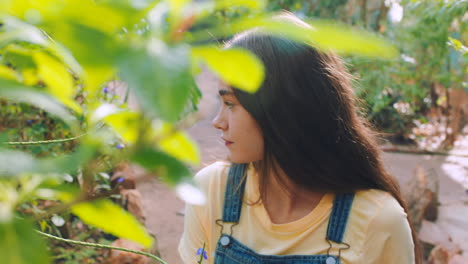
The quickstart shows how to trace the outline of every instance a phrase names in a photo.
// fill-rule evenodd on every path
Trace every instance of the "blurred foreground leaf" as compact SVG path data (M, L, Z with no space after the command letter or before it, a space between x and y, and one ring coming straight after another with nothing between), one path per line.
M135 112L125 111L121 111L107 116L104 118L105 122L111 126L115 131L125 142L133 144L137 140L138 134L139 123L140 119L139 114Z
M0 47L5 45L14 41L25 41L31 43L42 45L47 44L47 40L42 31L34 26L24 22L14 17L6 16L1 12L3 11L2 4L2 0L0 3L0 17L2 20L2 31L0 31Z
M200 161L200 154L195 142L185 133L181 131L178 131L170 135L159 141L159 145L161 149L165 152L178 159L182 161L190 163L193 165L197 165Z
M97 94L101 85L105 82L110 80L115 74L115 69L110 65L97 66L95 65L89 66L89 65L85 67L84 72L85 90L89 92L89 97L94 98Z
M352 29L351 27L336 23L317 21L312 21L313 32L310 36L313 44L317 45L318 48L326 50L330 49L335 51L340 54L355 54L372 57L386 58L387 59L394 58L399 54L397 48L382 38L372 33L362 30Z
M153 128L154 132L157 138L161 139L157 142L162 151L184 162L189 163L193 165L197 165L200 161L200 154L197 146L195 142L190 138L188 134L173 127L171 124L162 122L153 122Z
M235 48L224 50L215 47L206 46L202 47L196 47L192 48L192 54L195 59L200 59L206 63L210 69L216 73L227 83L248 92L254 92L259 88L263 81L264 77L264 67L261 61L257 57L247 50Z
M24 173L28 173L32 172L35 168L37 163L35 159L32 155L20 151L12 150L4 150L0 149L0 178L6 176L16 176L20 175Z
M111 35L109 35L94 28L74 22L66 24L65 23L55 30L55 38L66 46L72 53L78 62L84 67L91 65L94 67L107 67L116 63L119 56L124 56L126 53L125 45L118 41Z
M135 217L120 207L116 205L109 200L100 200L76 205L71 208L72 213L76 215L86 223L102 229L104 231L119 237L128 239L139 243L147 248L150 248L153 242L153 238L148 234L145 229L138 221Z
M65 67L65 66L50 56L46 54L41 52L36 52L34 56L35 61L38 66L38 70L41 77L47 85L51 93L52 94L59 98L70 98L73 94L73 80L70 74Z
M45 244L43 240L33 231L33 227L31 223L21 220L16 219L12 222L0 222L0 263L11 264L48 264L50 263Z
M33 58L34 50L30 48L15 44L11 44L2 49L3 54L5 62L9 64L16 69L21 70L36 70L37 66Z
M23 0L2 0L0 3L0 10L6 13L13 15L33 24L37 24L41 26L50 26L50 24L62 23L66 20L72 21L76 21L82 24L110 34L114 33L124 26L127 26L130 22L134 22L140 14L132 6L131 1L96 1L92 0L70 1L44 0L39 1Z
M140 50L133 53L125 60L121 62L122 78L128 83L130 88L134 90L136 96L144 112L150 115L159 117L167 121L175 121L179 119L189 102L191 91L190 85L193 85L193 79L190 73L189 50L187 46L168 47L162 42L155 41L151 43L147 51Z
M44 110L53 115L58 117L68 124L72 129L76 124L76 120L56 99L49 95L43 92L38 89L31 88L23 85L19 83L7 80L0 79L0 97L10 100L20 102L28 103Z
M51 157L42 159L38 159L36 164L35 171L39 173L74 173L93 158L94 158L97 152L98 148L96 144L88 142L88 143L80 145L73 153L69 154L62 155L57 157Z
M175 158L168 155L155 149L149 148L145 148L143 149L139 149L131 158L132 161L140 165L149 171L163 177L166 183L173 186L181 182L185 179L190 179L192 174L186 166Z
M38 67L38 72L43 81L46 83L49 92L62 102L64 104L72 109L78 113L82 112L81 106L71 99L74 94L74 85L72 77L64 65L50 56L46 54L41 52L34 53L34 58Z
M20 151L0 148L0 178L6 176L18 176L27 173L52 174L74 173L93 158L97 151L97 147L96 144L89 143L87 144L81 144L76 151L70 154L66 154L56 157L51 157L39 159L40 158L34 158L31 154Z
M193 4L189 7L196 12L197 19L201 19L211 15L218 11L225 11L230 9L241 8L247 8L251 11L261 11L265 8L267 1L265 0L217 0L215 1L206 1L191 3Z
M265 0L216 0L218 1L213 1L215 5L216 9L223 9L233 7L233 6L238 7L243 6L241 7L246 7L251 9L262 10L266 5L267 1Z
M14 70L6 66L2 65L0 65L0 78L3 78L9 80L15 81L19 81L20 77L18 73Z
M229 35L249 29L256 28L264 32L288 38L295 41L308 43L320 49L329 50L333 50L340 54L355 54L373 57L392 58L398 55L398 51L395 47L376 35L362 30L358 30L344 25L327 21L307 21L308 25L292 23L279 18L262 17L242 19L229 25L223 27L222 35Z

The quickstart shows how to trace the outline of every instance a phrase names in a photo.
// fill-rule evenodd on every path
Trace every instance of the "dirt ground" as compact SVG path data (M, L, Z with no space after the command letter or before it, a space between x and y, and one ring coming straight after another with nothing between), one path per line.
M409 192L408 183L414 175L415 167L420 166L424 172L437 178L439 185L439 216L436 222L443 232L448 233L453 241L461 246L465 256L468 256L468 231L463 226L468 226L468 183L468 158L456 156L437 156L390 153L384 153L385 165L393 175L397 177L401 184L403 192ZM183 213L184 203L176 197L174 192L161 183L154 179L139 182L138 187L143 197L143 203L146 213L146 223L149 230L157 237L159 249L164 260L171 264L181 264L177 249L179 240L183 230ZM197 81L203 92L203 98L200 104L200 121L187 131L199 145L203 162L196 170L226 156L227 152L220 139L220 133L211 127L211 121L219 104L217 97L217 91L215 79L207 73L202 73ZM454 151L468 156L468 135Z

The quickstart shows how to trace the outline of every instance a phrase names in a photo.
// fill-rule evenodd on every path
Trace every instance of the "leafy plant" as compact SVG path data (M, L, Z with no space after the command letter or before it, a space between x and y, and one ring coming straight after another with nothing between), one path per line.
M462 84L466 74L466 58L459 56L447 44L450 39L459 38L466 42L466 24L463 17L468 9L467 1L426 1L422 2L408 1L402 1L402 7L405 13L402 20L397 24L389 24L384 34L390 37L401 51L401 56L393 61L385 61L372 59L350 58L349 61L355 74L359 76L360 84L358 92L368 106L367 111L376 125L387 132L391 132L402 138L408 139L415 121L424 118L430 108L435 108L445 105L442 100L449 89L462 89ZM436 91L436 87L443 87L444 91Z

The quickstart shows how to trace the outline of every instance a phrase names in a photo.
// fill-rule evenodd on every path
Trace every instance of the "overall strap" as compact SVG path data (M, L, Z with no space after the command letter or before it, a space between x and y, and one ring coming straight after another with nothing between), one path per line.
M245 179L240 186L240 184L247 168L248 164L234 164L234 163L230 166L226 187L224 204L222 222L233 222L237 223L239 221L242 205L242 199L244 194L245 186Z
M342 241L348 220L352 205L354 197L354 193L341 193L336 195L334 202L332 211L328 225L327 234L327 239L333 241L337 243L342 243Z

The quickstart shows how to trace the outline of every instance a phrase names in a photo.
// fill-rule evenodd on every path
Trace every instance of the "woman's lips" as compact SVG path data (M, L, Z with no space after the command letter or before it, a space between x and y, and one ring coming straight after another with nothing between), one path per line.
M225 142L225 146L228 146L234 143L234 142L223 139Z

